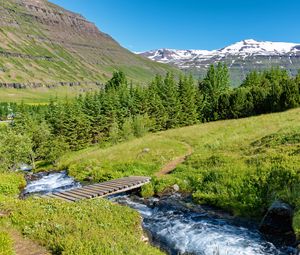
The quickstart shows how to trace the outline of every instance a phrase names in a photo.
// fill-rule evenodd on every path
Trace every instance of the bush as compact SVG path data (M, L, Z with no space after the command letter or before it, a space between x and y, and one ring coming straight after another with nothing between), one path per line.
M154 184L151 183L147 184L143 186L142 185L141 192L142 197L147 198L151 197L155 194L153 185Z
M15 196L19 195L20 191L20 189L25 187L26 183L26 182L23 175L18 173L0 173L0 195L4 195Z

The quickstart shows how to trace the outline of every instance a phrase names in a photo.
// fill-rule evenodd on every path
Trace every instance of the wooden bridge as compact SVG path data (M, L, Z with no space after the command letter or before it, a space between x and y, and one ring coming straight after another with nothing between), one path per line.
M98 197L104 197L136 189L150 182L151 178L147 177L131 176L133 177L128 177L117 179L110 181L94 184L81 187L66 191L63 191L45 195L42 197L49 198L53 198L60 199L65 201L74 202L85 199L90 199Z

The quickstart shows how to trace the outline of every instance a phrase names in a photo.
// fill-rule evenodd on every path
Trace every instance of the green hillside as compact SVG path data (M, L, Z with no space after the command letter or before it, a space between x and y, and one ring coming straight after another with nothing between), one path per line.
M123 48L110 36L99 31L97 27L78 14L68 11L45 0L34 1L30 0L21 1L13 0L1 0L0 5L0 87L13 86L21 84L29 88L59 86L60 81L70 83L79 82L83 84L87 82L95 82L102 83L110 78L114 70L123 70L131 80L142 83L149 80L157 73L162 74L168 71L178 71L167 65L159 64L134 54ZM1 89L2 100L10 93ZM37 90L40 97L48 96L47 91L42 92Z
M186 148L182 141L192 146L194 152L185 163L181 165L171 174L159 179L154 178L153 184L155 193L161 192L166 188L176 183L185 191L192 192L194 197L195 201L220 207L230 211L237 215L260 218L268 207L275 199L279 198L293 204L299 211L300 207L298 198L300 177L299 171L300 159L300 109L296 109L285 112L235 120L220 121L161 132L103 149L95 147L81 151L71 153L61 158L60 163L60 168L68 168L71 175L81 180L88 177L97 181L104 179L108 176L116 177L130 175L138 175L153 176L164 164L173 159L185 154ZM295 219L296 230L300 232L300 210ZM141 153L144 148L149 148L150 152L145 154Z
M153 177L152 184L144 188L142 194L146 196L161 193L174 184L178 184L181 191L191 192L196 203L215 205L238 215L260 219L267 208L276 199L282 199L297 208L294 223L296 231L300 232L299 176L300 124L300 108L285 112L235 120L219 121L156 133L105 148L93 147L84 150L66 154L59 160L58 167L63 169L68 168L70 174L80 181L87 178L94 181L99 181L116 177L132 175L144 175ZM18 200L18 188L23 187L25 183L21 174L11 173L0 173L0 242L6 250L8 255L12 254L12 243L15 237L12 230L17 230L55 254L163 254L159 251L142 242L139 215L131 209L112 204L102 199L72 203L50 200L34 199ZM171 174L158 178L154 176L164 165L176 158L186 154L188 143L193 149L193 153L183 164L179 165Z

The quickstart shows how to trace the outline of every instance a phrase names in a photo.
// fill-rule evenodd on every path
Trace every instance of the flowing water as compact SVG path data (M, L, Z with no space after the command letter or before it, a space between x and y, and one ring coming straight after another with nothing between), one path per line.
M246 223L215 212L211 209L193 205L193 209L187 204L183 204L181 197L170 197L163 200L159 200L153 199L146 205L143 200L126 196L112 197L111 200L133 208L139 212L143 218L143 227L150 235L153 243L172 255L184 254L203 255L276 255L297 254L293 248L277 249L272 243L265 241L255 226Z
M138 211L141 215L143 219L143 227L148 234L153 244L159 247L171 255L187 254L192 255L292 255L297 254L292 248L281 249L277 249L272 243L265 241L255 226L230 217L224 213L220 213L210 208L197 206L177 195L161 199L157 199L153 198L146 201L135 196L125 195L121 195L108 198L112 201L128 206ZM25 196L31 194L43 194L76 188L82 186L64 171L56 173L44 173L33 175L33 180L29 181L23 193Z
M33 174L30 178L33 180L29 180L26 187L23 192L23 195L38 194L44 194L62 191L65 190L69 190L74 188L81 187L81 184L69 176L68 176L66 170L61 172L47 173L43 173Z

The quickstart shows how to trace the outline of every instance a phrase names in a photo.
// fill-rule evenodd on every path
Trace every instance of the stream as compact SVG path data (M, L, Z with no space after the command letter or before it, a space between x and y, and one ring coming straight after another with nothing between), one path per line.
M297 253L294 249L289 247L278 249L272 243L265 241L263 237L257 229L256 225L248 221L245 221L231 217L224 212L220 212L208 207L200 206L194 204L188 199L182 197L178 194L159 199L153 198L145 200L133 195L125 194L109 197L108 199L119 204L128 206L138 211L141 215L143 219L143 228L148 235L152 244L160 248L170 255L277 255L296 255ZM33 194L44 194L56 191L67 190L82 186L64 171L57 173L43 173L32 176L23 192L25 196Z
M31 174L26 176L27 182L27 184L25 188L22 193L23 196L26 196L36 194L44 194L56 192L73 189L76 188L81 187L81 184L69 176L68 175L66 171L62 171L60 172L55 172L43 173Z

